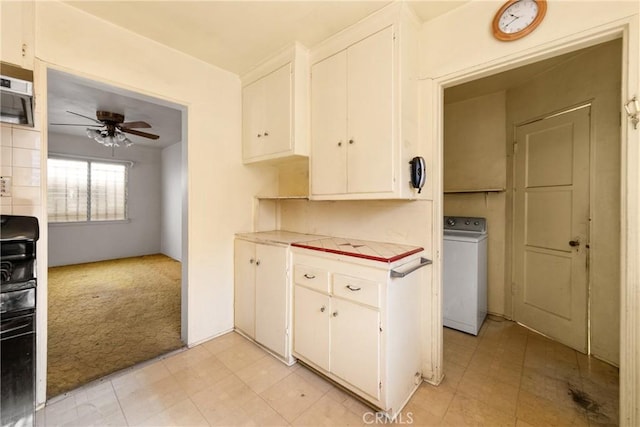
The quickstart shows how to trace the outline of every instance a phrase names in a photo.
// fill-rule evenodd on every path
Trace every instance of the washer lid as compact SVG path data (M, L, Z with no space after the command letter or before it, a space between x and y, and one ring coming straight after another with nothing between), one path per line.
M444 237L443 237L445 241L455 241L476 243L481 241L487 239L488 235L485 233L481 233L469 231L444 230Z

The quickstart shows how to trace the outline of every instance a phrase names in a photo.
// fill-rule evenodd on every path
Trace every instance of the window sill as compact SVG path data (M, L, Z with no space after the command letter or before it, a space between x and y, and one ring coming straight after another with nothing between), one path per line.
M56 226L54 227L63 226L96 225L105 225L126 224L131 222L130 218L123 220L117 220L95 221L85 221L63 222L48 222L48 226Z

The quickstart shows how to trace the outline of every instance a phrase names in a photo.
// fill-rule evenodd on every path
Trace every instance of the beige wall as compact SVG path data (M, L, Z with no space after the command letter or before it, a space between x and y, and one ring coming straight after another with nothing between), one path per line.
M507 177L506 160L506 102L504 90L464 100L445 104L444 109L444 206L444 215L483 217L487 219L488 237L487 250L488 254L487 300L489 313L505 316L505 231L506 223L505 212L506 208L504 191ZM497 190L493 192L481 191L490 189Z
M615 364L619 364L620 260L620 136L621 40L616 40L591 49L543 74L537 76L528 83L507 91L507 128L513 130L515 124L569 107L587 101L592 101L591 124L592 131L591 160L591 195L590 264L589 270L591 351L595 356Z
M505 122L506 118L505 103L505 91L500 91L464 100L445 104L444 109L444 192L491 190L504 190L506 185L506 169Z
M240 122L241 116L240 82L237 76L105 22L60 2L36 2L36 85L43 88L46 83L46 67L55 67L67 72L175 102L186 106L188 117L186 141L188 169L186 183L188 194L188 229L185 235L188 245L185 263L187 276L185 304L188 310L188 343L193 344L233 328L233 238L235 232L252 229L253 194L277 192L277 170L264 166L244 166L241 162ZM38 320L40 337L46 337L46 309L41 309ZM39 295L45 299L38 302L41 308L46 308L46 281L41 279ZM38 361L46 360L46 341L38 344ZM38 401L44 401L44 380L38 383ZM39 366L38 378L45 378L43 367ZM39 104L46 105L46 97L39 97ZM46 154L46 141L43 150Z

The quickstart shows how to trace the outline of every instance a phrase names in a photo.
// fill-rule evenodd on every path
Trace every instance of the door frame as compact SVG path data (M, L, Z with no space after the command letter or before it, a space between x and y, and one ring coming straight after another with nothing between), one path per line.
M586 30L568 37L525 50L515 57L498 59L440 77L422 80L422 99L426 130L423 137L431 151L433 178L433 227L432 242L435 260L432 272L433 285L425 302L425 336L423 369L427 381L437 385L443 377L442 284L443 176L444 90L449 87L485 77L552 57L619 38L622 38L622 65L621 98L623 103L640 90L637 77L640 73L640 38L639 23L635 15L630 17ZM620 347L620 406L619 417L621 425L640 425L640 305L640 174L637 169L640 162L640 134L625 117L621 130L621 232L620 247L621 251L620 270L621 274Z
M151 98L181 111L181 167L182 191L180 205L182 219L181 230L181 298L180 303L181 319L180 332L182 343L188 344L189 322L188 311L189 307L188 254L188 189L187 183L188 161L188 107L186 102L149 93L111 81L105 82L98 77L60 66L36 58L34 62L34 79L37 86L41 88L41 92L37 93L39 105L44 105L40 113L41 119L35 128L40 130L41 137L40 152L40 198L41 202L39 219L40 223L40 238L37 243L38 256L37 271L38 283L37 304L38 308L36 319L37 324L36 357L36 409L47 402L46 394L48 358L48 240L47 202L47 162L49 150L48 139L49 130L47 113L48 95L48 70L60 71L78 78L92 81L98 85L108 87L115 93L134 93L143 99Z

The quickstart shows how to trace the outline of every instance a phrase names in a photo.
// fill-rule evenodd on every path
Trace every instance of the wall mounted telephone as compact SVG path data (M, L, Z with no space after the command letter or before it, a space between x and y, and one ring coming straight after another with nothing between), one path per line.
M411 183L412 187L418 189L418 193L420 193L423 186L424 186L426 179L426 175L425 162L423 157L418 157L413 158L409 163L410 165L410 169Z

